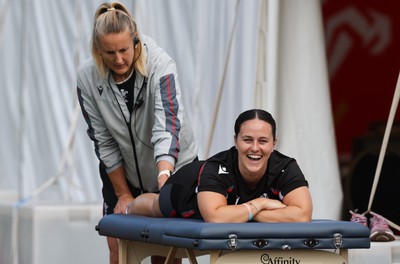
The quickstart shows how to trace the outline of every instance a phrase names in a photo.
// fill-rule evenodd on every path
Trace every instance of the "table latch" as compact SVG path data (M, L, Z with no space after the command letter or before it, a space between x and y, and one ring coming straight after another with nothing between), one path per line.
M333 243L336 249L338 249L342 247L343 243L343 241L342 234L338 233L335 233L333 236Z
M237 235L235 234L230 234L229 236L228 245L231 250L235 250L237 248L238 244L237 239Z

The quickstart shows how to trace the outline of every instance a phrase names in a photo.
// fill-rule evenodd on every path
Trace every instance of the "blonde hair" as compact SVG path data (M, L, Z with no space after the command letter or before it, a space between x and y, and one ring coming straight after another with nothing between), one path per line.
M120 33L128 30L134 42L134 38L138 38L138 43L134 47L135 58L134 59L134 69L144 76L147 76L146 61L146 53L142 46L142 41L133 17L123 4L119 2L114 2L112 3L102 3L97 9L95 14L94 21L91 44L91 52L99 73L102 78L106 78L106 75L109 70L98 51L99 49L99 37L105 35L112 33Z

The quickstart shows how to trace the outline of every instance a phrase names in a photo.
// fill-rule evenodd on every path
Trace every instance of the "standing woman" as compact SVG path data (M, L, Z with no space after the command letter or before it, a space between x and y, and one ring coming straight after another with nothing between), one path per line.
M86 61L79 69L77 81L77 93L83 115L88 125L87 134L94 143L95 152L100 162L100 173L103 184L103 214L124 213L127 207L139 194L158 192L169 177L171 172L192 161L197 159L197 147L192 129L185 115L174 61L149 37L141 35L132 16L122 3L102 3L95 13L91 47L93 59ZM113 238L107 238L110 251L110 263L118 263L118 241Z

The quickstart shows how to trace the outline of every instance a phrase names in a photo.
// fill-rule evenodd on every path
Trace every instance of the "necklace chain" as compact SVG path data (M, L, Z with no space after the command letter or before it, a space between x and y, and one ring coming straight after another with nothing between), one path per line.
M133 74L134 70L132 69L129 75L126 79L123 79L122 74L121 77L122 80L119 82L115 81L116 84L119 85L124 83L131 78L132 74Z

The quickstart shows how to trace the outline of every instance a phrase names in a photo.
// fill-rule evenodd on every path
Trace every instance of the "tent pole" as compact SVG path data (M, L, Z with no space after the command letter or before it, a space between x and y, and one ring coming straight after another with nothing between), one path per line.
M388 120L385 131L383 141L379 155L377 167L375 173L374 179L370 194L368 207L366 213L370 212L374 198L381 171L387 147L390 134L393 124L400 96L400 70L399 73L395 90L395 93L393 98L391 107ZM391 225L394 227L396 226Z

